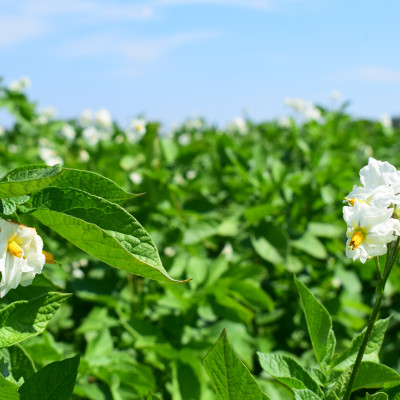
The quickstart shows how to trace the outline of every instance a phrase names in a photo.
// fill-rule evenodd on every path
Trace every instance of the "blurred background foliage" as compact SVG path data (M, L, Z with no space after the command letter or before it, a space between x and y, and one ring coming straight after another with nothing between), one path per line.
M158 248L164 265L174 279L194 278L187 284L160 284L110 268L77 249L44 226L36 226L48 249L63 266L46 265L44 273L64 290L75 294L55 317L44 334L21 343L38 368L77 353L82 355L74 399L112 400L150 399L207 400L216 398L201 362L225 327L234 349L272 399L292 399L291 393L262 372L254 353L277 351L291 353L308 366L315 365L293 278L294 273L310 288L331 313L340 351L365 325L373 302L375 283L375 263L354 263L344 256L345 225L342 219L342 201L355 184L359 184L358 172L371 156L399 166L399 130L390 124L352 118L346 111L346 104L331 110L289 99L297 112L290 118L257 123L239 118L223 129L198 118L188 120L169 132L164 131L161 124L138 117L126 128L120 127L104 109L92 114L88 109L77 119L59 120L52 109L40 110L24 94L24 84L11 87L0 86L0 105L11 117L7 127L0 127L0 173L25 164L42 163L62 163L65 167L90 170L103 174L131 192L144 194L123 204L150 233ZM393 315L381 355L381 361L400 372L398 358L393 351L399 339L400 270L395 268L390 278L381 316ZM24 223L30 224L29 216L24 216Z

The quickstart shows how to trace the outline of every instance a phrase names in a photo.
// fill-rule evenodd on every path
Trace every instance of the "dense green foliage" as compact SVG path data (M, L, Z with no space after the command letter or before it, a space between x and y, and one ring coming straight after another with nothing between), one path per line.
M41 335L30 337L7 350L0 350L7 361L15 351L23 352L33 372L53 362L71 362L73 354L82 353L73 399L114 400L146 399L205 400L218 399L202 362L225 328L233 348L244 364L237 360L224 334L216 346L223 347L255 390L259 387L273 400L294 398L293 392L278 382L290 378L270 369L277 361L266 353L275 352L282 369L300 363L299 373L318 393L318 375L312 376L303 368L324 367L335 347L331 325L336 333L336 350L349 352L335 361L343 372L355 356L353 340L365 326L371 307L375 285L375 265L354 263L344 256L345 225L342 221L342 200L352 188L359 170L371 155L399 166L397 131L375 122L353 119L342 109L332 111L321 109L323 120L280 126L275 122L247 123L246 132L234 126L222 130L203 121L188 121L168 134L162 134L159 122L147 123L146 133L132 140L127 130L114 123L103 140L92 146L84 138L82 121L41 118L35 106L25 95L0 87L0 103L13 117L13 123L3 134L0 144L0 174L27 164L45 164L48 160L43 149L62 159L69 182L59 183L59 167L43 168L35 190L51 186L26 199L24 170L17 170L0 178L0 193L10 193L10 179L15 191L0 202L0 214L10 219L18 208L25 211L20 221L37 228L47 248L63 266L46 265L44 272L58 288L41 276L31 287L39 295L49 290L73 293L64 303ZM392 315L390 320L380 321L375 333L378 347L370 347L371 363L376 361L386 328L386 337L379 358L394 370L400 371L396 349L398 339L400 272L395 268L390 278L381 317ZM193 279L187 283L158 282L127 273L138 272L138 261L132 251L126 257L119 252L119 245L134 242L129 232L143 227L149 234L149 268L140 275L161 280L168 275L177 280ZM112 264L106 250L94 249L79 237L79 229L69 231L70 220L77 221L113 243L120 265ZM323 330L308 332L308 318L299 305L314 299L302 283L327 307L319 311ZM123 221L121 204L132 215L123 235L101 225L103 219L96 211L100 201L105 213ZM117 187L95 174L76 175L76 169L94 171L118 183ZM77 134L73 140L63 136L62 130L67 122ZM0 302L5 306L14 300L16 289L9 292ZM0 383L12 396L16 385L4 379ZM81 201L80 207L71 209L67 200ZM55 192L63 201L50 205ZM246 368L251 371L257 382L253 382Z

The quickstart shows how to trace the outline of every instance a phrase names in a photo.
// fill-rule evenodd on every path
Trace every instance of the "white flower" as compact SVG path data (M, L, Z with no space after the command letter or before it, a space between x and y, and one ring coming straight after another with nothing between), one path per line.
M19 147L17 145L10 143L12 144L7 145L9 146L7 147L9 152L12 153L17 153L19 151Z
M183 185L185 182L185 180L181 174L176 174L173 179L173 182L178 185Z
M188 180L192 180L196 178L197 174L197 172L193 170L188 170L186 173L186 177Z
M182 146L187 146L191 141L190 135L186 133L182 133L178 138L178 143Z
M224 247L222 251L221 250L221 254L225 255L225 256L227 260L231 260L233 253L233 248L230 242L227 242Z
M367 189L363 187L354 186L353 189L345 199L353 206L356 201L375 206L379 208L386 208L393 204L400 204L400 199L396 197L396 196L393 190L390 186L382 185L375 188L371 188Z
M92 111L89 109L85 109L81 114L80 118L80 122L82 126L87 126L91 124L93 119Z
M54 119L56 115L56 109L53 107L49 106L44 108L39 111L39 114L35 122L39 125L43 125L48 123L49 121Z
M101 137L101 132L96 128L92 126L85 128L82 133L82 135L86 142L89 146L95 146L100 141Z
M293 99L289 97L285 97L283 101L284 105L288 107L292 107L293 101Z
M331 281L332 286L337 289L340 288L340 287L342 284L341 280L337 277L334 277Z
M348 226L346 235L348 239L346 245L346 255L354 261L359 258L362 263L365 263L368 257L373 257L385 254L387 250L387 244L395 240L395 236L400 234L400 222L396 219L391 218L393 212L393 208L380 208L356 201L352 207L348 206L343 208L344 219Z
M331 98L333 101L337 101L341 99L342 96L340 92L336 90L335 90L331 92Z
M89 161L90 157L89 153L85 150L83 149L79 151L78 161L81 162L85 163L85 162Z
M48 165L52 166L56 164L63 164L63 159L59 156L55 150L47 147L41 146L39 148L39 155L42 160Z
M392 205L400 205L400 172L396 170L396 168L387 162L382 162L370 157L368 164L360 170L360 180L363 185L363 187L354 186L352 191L345 199L352 205L354 205L355 200L381 208L386 208Z
M360 170L360 180L366 189L375 189L382 185L390 186L394 191L397 195L400 191L400 171L397 171L395 167L389 163L380 161L370 157L368 161L368 165L364 167Z
M83 279L85 275L83 271L79 268L73 268L72 272L72 276L76 279Z
M133 132L138 134L141 136L145 134L146 132L146 122L144 119L140 118L135 118L131 120L130 124L130 128Z
M101 127L108 129L111 129L112 125L112 118L110 112L106 109L103 108L103 109L98 110L95 114L94 119L95 117L95 122Z
M115 137L115 142L116 144L120 144L123 143L124 139L124 136L120 134Z
M304 100L300 98L294 98L291 107L295 109L295 110L300 112L304 110L305 108L309 106L309 103Z
M291 119L289 117L285 116L281 117L279 117L277 121L277 125L282 128L290 128L291 126Z
M129 175L130 180L135 184L140 185L142 182L143 181L142 177L139 173L133 172Z
M198 130L202 129L204 124L202 120L202 119L195 117L193 118L188 120L185 124L186 128L190 130Z
M172 247L166 247L164 250L164 254L169 257L171 257L175 256L176 252L176 250Z
M303 114L305 118L307 121L314 120L319 121L321 118L321 113L319 109L313 106L308 106L303 110Z
M55 118L57 113L56 108L52 106L48 106L40 110L39 114L45 117L50 120Z
M386 113L386 114L381 115L380 120L379 120L381 124L384 128L392 128L392 120L390 115Z
M233 119L233 120L228 126L228 130L233 131L235 131L243 135L247 134L248 130L248 126L246 122L243 118L239 117L237 117Z
M66 139L72 141L75 139L76 135L75 129L70 125L68 124L64 124L60 131L60 135L64 137Z
M10 289L15 289L20 283L23 287L31 284L35 275L41 273L46 258L43 252L43 244L42 240L34 228L30 228L16 222L0 219L0 270L1 274L0 291L0 297L4 297Z
M29 78L25 76L24 76L17 80L11 81L9 85L9 89L12 91L17 92L22 92L26 89L30 87L31 87L31 82Z

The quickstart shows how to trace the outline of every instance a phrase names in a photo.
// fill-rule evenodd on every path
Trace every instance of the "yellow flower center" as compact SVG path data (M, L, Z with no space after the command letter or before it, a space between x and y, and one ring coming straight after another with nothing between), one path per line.
M355 250L361 243L363 239L363 233L360 231L358 231L354 233L350 241L349 246L352 250Z
M23 257L23 253L21 247L14 241L12 241L8 243L8 249L10 252L10 253L19 258Z
M348 201L351 206L354 206L354 204L356 200L360 203L369 204L365 201L354 198L350 199L348 198L344 198L344 200Z
M43 250L42 251L42 252L45 256L45 263L53 264L57 263L54 260L54 256L51 254Z

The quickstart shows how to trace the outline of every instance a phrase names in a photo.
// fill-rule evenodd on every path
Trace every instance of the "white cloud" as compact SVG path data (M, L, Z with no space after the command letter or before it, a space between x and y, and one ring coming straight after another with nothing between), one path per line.
M155 18L155 10L152 4L138 3L131 4L111 2L111 1L106 2L97 0L70 0L67 2L55 2L52 0L21 0L13 2L5 1L0 1L2 13L0 17L0 46L11 45L44 36L52 32L65 30L70 28L70 24L64 20L69 17L74 18L74 26L85 25L89 22L94 25L106 21L121 21L144 20Z
M334 75L333 78L334 80L345 81L349 80L376 83L400 83L400 69L397 69L380 66L364 66L361 67L345 71L339 74Z
M181 45L211 39L216 37L218 33L211 31L198 31L154 38L140 39L126 39L114 34L109 34L97 35L71 42L57 50L64 55L74 57L101 56L119 55L134 61L145 62L152 62L166 52Z
M0 16L0 46L4 46L13 45L23 41L38 37L44 34L47 30L47 24L37 19L24 16L20 17L10 16Z

